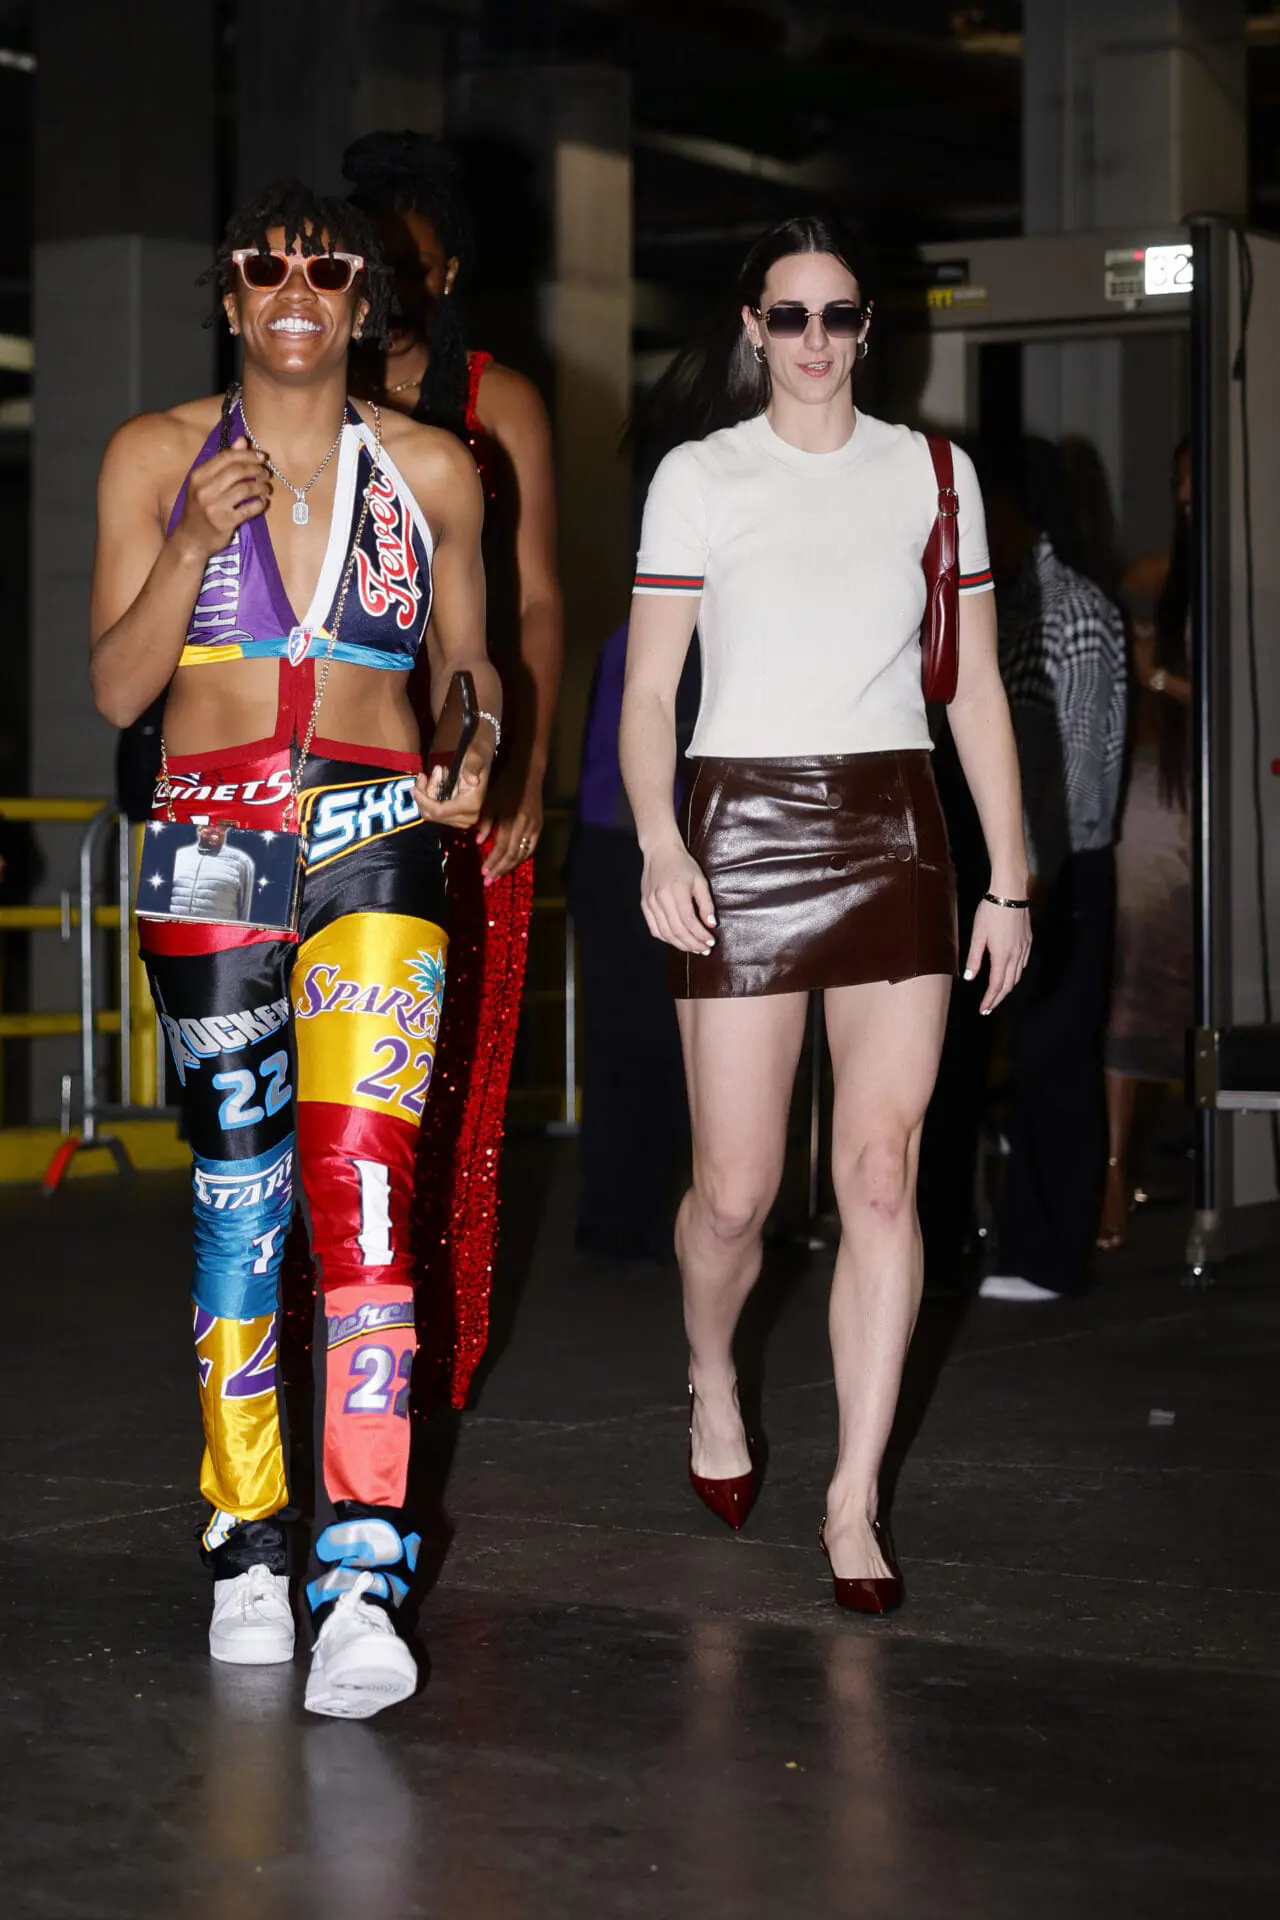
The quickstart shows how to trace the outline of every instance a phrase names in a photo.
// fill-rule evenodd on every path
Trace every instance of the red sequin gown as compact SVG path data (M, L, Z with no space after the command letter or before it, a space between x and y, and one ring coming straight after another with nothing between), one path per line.
M447 987L433 1079L420 1138L414 1214L423 1277L419 1318L422 1349L439 1357L436 1379L423 1378L420 1402L439 1405L447 1388L454 1407L462 1407L488 1337L490 1294L497 1239L499 1175L505 1110L523 987L534 886L533 861L527 861L485 889L482 870L485 853L472 832L447 834L446 873L449 913ZM490 649L504 681L504 712L509 729L512 712L512 648L518 644L513 485L505 455L480 422L476 406L481 378L492 355L469 355L468 436L485 494L485 560L490 608Z
M462 1409L488 1337L490 1295L497 1241L498 1185L506 1103L524 980L534 882L531 859L486 888L483 881L484 848L473 833L445 830L449 934L445 999L431 1086L420 1134L412 1218L418 1276L419 1353L413 1388L416 1410L427 1413L447 1403ZM479 383L492 355L469 355L468 440L482 480L485 499L485 561L489 600L489 646L504 681L504 714L510 722L513 647L518 647L518 591L514 545L514 486L504 454L478 418ZM314 1282L305 1233L296 1215L282 1275L282 1349L287 1371L309 1344L314 1310ZM433 730L429 713L421 713L426 736Z

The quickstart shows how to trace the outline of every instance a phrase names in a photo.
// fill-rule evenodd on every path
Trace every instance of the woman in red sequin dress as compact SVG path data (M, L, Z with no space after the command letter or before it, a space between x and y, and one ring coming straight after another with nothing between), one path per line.
M485 813L473 835L455 835L446 860L450 921L449 973L431 1104L432 1126L423 1133L415 1211L427 1284L421 1312L453 1319L431 1351L453 1352L451 1379L422 1383L421 1401L462 1406L487 1339L489 1291L496 1243L498 1174L508 1085L523 982L533 890L533 857L544 823L542 794L561 666L562 612L555 551L555 493L548 416L533 383L484 354L467 352L457 296L471 259L470 224L453 156L428 135L375 132L351 145L343 159L352 200L372 218L395 276L397 308L386 358L373 371L374 398L465 438L480 470L486 501L484 540L489 648L504 682L504 731Z

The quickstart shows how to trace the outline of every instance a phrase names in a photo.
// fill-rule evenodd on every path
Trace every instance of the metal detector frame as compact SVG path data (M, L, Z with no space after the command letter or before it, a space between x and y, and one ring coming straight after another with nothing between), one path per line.
M1232 1114L1280 1111L1280 1026L1233 1025L1231 966L1232 775L1232 370L1239 322L1231 286L1233 223L1209 213L1163 230L1060 234L921 247L921 259L931 270L957 269L957 288L940 287L913 310L893 313L894 333L962 334L970 344L1004 339L1026 342L1189 330L1192 493L1191 669L1194 692L1192 765L1193 1025L1188 1034L1187 1090L1194 1130L1194 1212L1186 1248L1185 1283L1211 1285L1218 1261L1245 1242L1245 1230L1234 1231ZM1101 266L1109 251L1185 240L1189 232L1194 253L1191 293L1116 300L1104 291Z
M1189 1037L1187 1087L1193 1110L1195 1160L1193 1217L1186 1252L1186 1284L1212 1285L1219 1259L1229 1250L1228 1206L1231 1178L1231 1140L1223 1117L1234 1112L1280 1111L1280 1027L1231 1025L1231 986L1217 933L1229 927L1230 819L1230 738L1231 572L1225 561L1231 550L1231 393L1234 329L1239 325L1230 294L1232 224L1218 216L1201 216L1189 221L1193 250L1190 423L1192 496L1190 664L1193 691L1192 812L1194 1026Z

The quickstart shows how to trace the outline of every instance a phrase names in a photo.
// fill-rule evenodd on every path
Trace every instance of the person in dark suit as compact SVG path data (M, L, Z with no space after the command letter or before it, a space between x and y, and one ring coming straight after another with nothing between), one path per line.
M665 1261L673 1255L674 1181L688 1150L689 1123L679 1036L667 984L665 954L648 932L639 905L642 858L618 763L618 737L628 630L625 622L608 637L597 666L589 707L573 839L568 860L568 894L580 958L584 1036L579 1200L575 1243L582 1252L606 1258ZM686 745L698 705L699 676L696 650L692 649L676 701Z

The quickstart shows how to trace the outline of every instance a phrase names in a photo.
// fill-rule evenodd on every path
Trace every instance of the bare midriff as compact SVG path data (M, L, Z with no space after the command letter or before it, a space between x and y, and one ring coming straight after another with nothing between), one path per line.
M170 686L163 723L167 750L176 756L216 755L272 737L276 731L280 665L273 659L202 664L178 669ZM368 748L384 747L399 754L418 751L421 733L406 691L409 673L333 661L330 666L315 731L318 737ZM315 661L317 683L323 670L323 660ZM305 715L298 723L298 734L305 730Z

